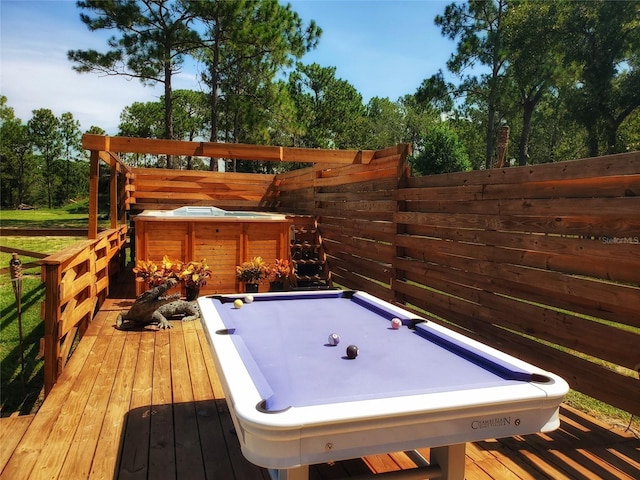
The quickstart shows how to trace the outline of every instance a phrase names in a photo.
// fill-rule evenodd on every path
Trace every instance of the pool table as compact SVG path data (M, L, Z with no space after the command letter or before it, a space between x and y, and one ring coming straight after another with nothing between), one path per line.
M274 478L293 480L308 478L308 465L396 451L411 451L421 466L416 472L421 476L433 474L452 479L464 479L465 442L555 430L559 425L558 407L569 387L563 379L363 292L338 290L254 294L252 303L234 304L235 299L246 300L245 294L211 296L198 298L204 327L244 456L253 463L270 469ZM421 459L414 450L430 446L430 459ZM358 348L354 359L347 354L350 344ZM331 337L338 334L338 343Z

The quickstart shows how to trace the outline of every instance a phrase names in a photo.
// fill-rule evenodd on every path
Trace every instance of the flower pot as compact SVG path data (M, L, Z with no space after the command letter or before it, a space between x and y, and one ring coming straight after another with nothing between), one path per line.
M186 300L188 301L192 301L196 300L199 296L200 288L199 286L186 286L185 288L185 292Z
M255 283L245 283L244 286L245 289L245 293L258 293L259 288L259 284Z
M271 282L270 285L269 291L274 292L284 291L284 282Z

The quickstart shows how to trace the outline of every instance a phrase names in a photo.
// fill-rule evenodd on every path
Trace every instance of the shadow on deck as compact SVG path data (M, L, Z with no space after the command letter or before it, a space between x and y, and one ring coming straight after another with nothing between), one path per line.
M103 305L51 393L35 416L2 419L0 426L0 479L98 479L269 479L268 472L247 462L241 453L201 324L173 322L173 329L166 331L149 329L125 332L114 329L117 314L133 302L132 282L123 282ZM640 441L631 434L605 424L567 406L561 408L561 428L555 432L467 444L466 479L640 479ZM310 479L331 479L409 469L415 466L408 456L400 452L314 466L310 470Z

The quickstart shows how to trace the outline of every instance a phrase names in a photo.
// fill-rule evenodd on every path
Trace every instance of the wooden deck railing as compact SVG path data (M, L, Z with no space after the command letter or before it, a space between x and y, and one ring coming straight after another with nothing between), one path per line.
M49 393L65 365L77 336L82 337L98 308L107 296L109 285L109 277L117 273L124 263L124 247L127 228L123 225L119 228L107 230L99 233L96 239L82 241L68 248L42 259L42 278L46 286L43 308L43 317L45 326L44 349L45 364L44 369L45 395Z

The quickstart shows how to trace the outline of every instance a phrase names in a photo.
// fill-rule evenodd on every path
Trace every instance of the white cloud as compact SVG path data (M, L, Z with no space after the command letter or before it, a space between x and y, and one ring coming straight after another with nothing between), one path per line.
M81 41L72 45L48 42L45 38L31 37L17 39L13 38L8 44L3 41L2 56L2 71L0 75L1 93L7 97L9 106L14 108L16 115L25 122L32 116L32 109L49 108L58 116L65 112L71 112L85 130L94 125L99 126L111 134L115 134L122 109L135 101L149 101L158 97L157 89L145 88L136 80L127 80L123 77L101 77L95 73L81 74L72 69L72 64L67 58L67 51L79 44L82 45Z
M80 120L82 131L94 125L101 127L109 134L116 134L120 116L123 109L134 102L156 101L163 93L161 86L145 87L137 80L119 76L102 76L96 73L78 73L72 69L73 64L67 58L67 50L94 48L102 51L106 49L105 35L90 32L77 19L78 11L72 2L7 2L2 0L0 93L7 97L9 107L13 108L17 117L26 122L31 118L33 109L48 108L57 116L70 111L76 120ZM174 88L196 88L195 77L186 73L175 78ZM59 13L61 8L67 11L62 19L54 17L53 12Z

